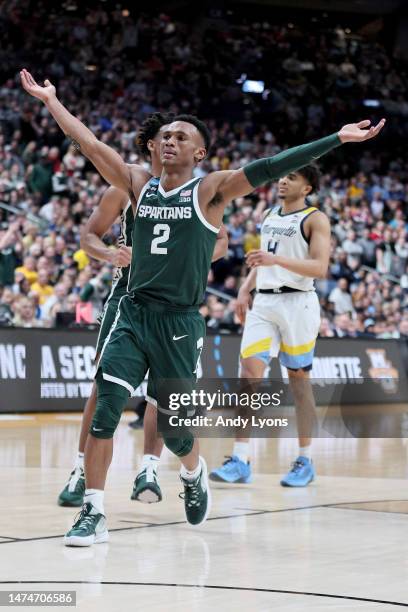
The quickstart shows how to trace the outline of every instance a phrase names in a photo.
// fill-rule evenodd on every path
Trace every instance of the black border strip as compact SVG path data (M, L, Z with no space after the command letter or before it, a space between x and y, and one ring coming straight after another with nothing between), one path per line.
M346 600L374 603L403 607L408 607L408 603L398 602L387 600L383 600L353 596L301 591L278 589L271 589L256 587L246 587L219 585L197 584L173 583L151 582L108 581L70 581L64 580L60 581L54 580L32 580L28 581L0 581L0 584L56 584L60 585L93 584L111 586L148 586L152 587L157 586L167 587L186 588L225 590L247 592L254 592L284 594L298 595Z

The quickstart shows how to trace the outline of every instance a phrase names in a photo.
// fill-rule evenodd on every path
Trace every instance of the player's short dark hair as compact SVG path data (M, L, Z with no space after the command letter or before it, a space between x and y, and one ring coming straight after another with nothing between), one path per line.
M319 167L315 164L311 164L296 171L304 178L312 188L311 193L315 193L319 191L321 174Z
M203 122L193 115L185 114L179 114L174 117L173 121L183 121L191 124L195 126L200 133L204 141L205 147L208 153L211 142L211 135L209 130Z
M173 115L169 114L164 114L159 112L155 112L143 121L139 129L136 139L137 148L139 153L145 156L150 156L150 152L147 145L149 140L155 139L161 127L173 121Z

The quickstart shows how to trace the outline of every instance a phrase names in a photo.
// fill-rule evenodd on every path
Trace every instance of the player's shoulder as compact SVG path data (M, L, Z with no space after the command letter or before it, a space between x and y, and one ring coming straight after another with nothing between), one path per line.
M128 166L131 178L131 183L133 195L138 196L140 192L147 183L153 178L150 172L141 166L136 164L128 164Z
M329 218L327 214L321 210L315 207L310 207L310 209L305 216L304 221L304 225L306 225L312 229L316 228L323 229L330 228L330 222Z
M109 207L109 208L116 207L118 211L123 209L126 207L129 200L129 195L122 190L114 186L109 186L106 190L102 199L99 206L100 208Z

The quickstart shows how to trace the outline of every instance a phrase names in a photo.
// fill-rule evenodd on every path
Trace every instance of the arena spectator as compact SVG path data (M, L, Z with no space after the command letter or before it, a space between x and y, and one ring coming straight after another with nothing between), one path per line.
M352 299L348 289L348 282L346 278L340 278L337 283L337 285L331 292L328 299L329 302L333 303L335 315L336 314L352 313L354 310Z

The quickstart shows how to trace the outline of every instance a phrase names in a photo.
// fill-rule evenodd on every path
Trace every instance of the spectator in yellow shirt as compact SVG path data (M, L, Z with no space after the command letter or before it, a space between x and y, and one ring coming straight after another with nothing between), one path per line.
M23 261L23 265L16 268L15 272L21 272L31 285L37 280L36 262L33 256L26 256Z
M246 224L246 232L244 236L243 247L244 245L244 252L247 253L254 249L260 249L260 236L256 229L256 225L252 220L248 220Z
M48 284L49 280L49 274L47 270L41 269L38 273L38 280L31 285L31 292L37 294L39 297L39 305L41 306L45 303L48 298L54 294L54 288Z

